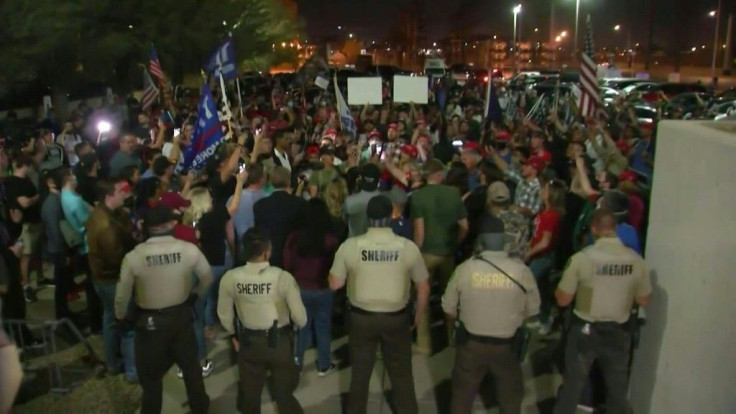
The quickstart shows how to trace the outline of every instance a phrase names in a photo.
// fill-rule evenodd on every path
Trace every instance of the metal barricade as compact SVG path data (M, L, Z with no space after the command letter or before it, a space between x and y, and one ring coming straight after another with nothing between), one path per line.
M24 371L28 372L45 366L49 378L50 392L57 393L67 393L81 381L73 379L83 377L88 378L95 374L95 369L98 365L104 368L104 364L98 357L88 341L81 333L74 323L67 318L57 320L3 319L2 323L11 341L15 343L20 352L20 360ZM71 348L81 343L88 354L81 357L82 367L70 365L64 367L59 360L59 353L63 351L58 340L61 333L64 332L64 339ZM39 349L43 350L43 355L34 355L34 349ZM40 340L41 344L35 344L30 341Z

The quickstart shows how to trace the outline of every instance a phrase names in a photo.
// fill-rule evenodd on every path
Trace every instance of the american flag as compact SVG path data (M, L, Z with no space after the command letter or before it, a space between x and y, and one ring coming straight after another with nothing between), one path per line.
M165 77L159 60L154 46L152 43L150 53L150 58L149 69L151 74L158 79L160 84L165 84Z
M147 111L150 107L158 98L159 92L154 83L150 75L147 70L143 67L143 83L144 89L141 101L142 110Z
M592 25L590 15L588 15L586 22L586 30L584 47L581 58L580 81L582 88L582 93L579 102L579 107L581 115L586 118L593 117L598 113L600 114L604 113L600 100L597 81L597 66L594 59L594 49Z

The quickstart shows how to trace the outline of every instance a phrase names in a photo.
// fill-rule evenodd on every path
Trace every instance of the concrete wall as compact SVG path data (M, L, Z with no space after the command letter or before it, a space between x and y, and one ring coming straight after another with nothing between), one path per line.
M647 311L647 323L642 332L640 349L635 353L630 392L634 413L674 414L711 413L736 413L736 122L664 121L659 128L646 259L651 271L654 287L652 302Z

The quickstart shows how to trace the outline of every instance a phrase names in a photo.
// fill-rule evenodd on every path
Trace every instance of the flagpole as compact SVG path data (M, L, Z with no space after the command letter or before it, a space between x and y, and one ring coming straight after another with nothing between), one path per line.
M220 66L220 70L219 72L221 91L224 107L227 112L225 115L227 116L228 130L230 138L232 139L232 124L231 122L232 118L232 114L227 97L224 79L222 72L222 66Z
M239 78L239 76L236 76L236 83L238 96L240 111L241 123L244 118L243 107L241 88Z

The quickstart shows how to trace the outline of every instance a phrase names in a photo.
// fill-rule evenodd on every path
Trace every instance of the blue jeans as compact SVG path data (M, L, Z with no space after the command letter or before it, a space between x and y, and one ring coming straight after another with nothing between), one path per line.
M550 253L543 256L536 257L529 263L529 267L533 274L537 283L540 294L541 302L539 320L544 323L547 323L549 319L552 307L553 293L552 287L549 278L555 262L555 257L554 253Z
M95 289L101 300L103 309L103 333L104 353L108 371L113 372L117 372L121 370L121 364L126 376L129 381L137 381L138 377L135 362L134 330L122 330L116 321L115 315L114 304L116 284L109 284L95 283ZM122 364L121 362L118 353L122 354Z
M205 298L199 298L195 303L193 308L194 316L193 324L198 351L198 357L200 361L205 361L207 354L207 346L204 332L205 308Z
M225 264L221 266L211 266L213 280L205 295L204 320L204 324L207 326L212 326L218 324L219 320L217 313L217 303L219 291L219 284L224 274L233 267L233 260L228 248L226 248Z
M319 370L325 370L329 368L331 364L331 324L333 300L333 292L328 289L324 290L301 290L301 297L307 312L308 321L305 327L299 331L296 357L300 366L303 366L304 353L311 344L313 333L316 338L316 342L318 353L317 366Z

